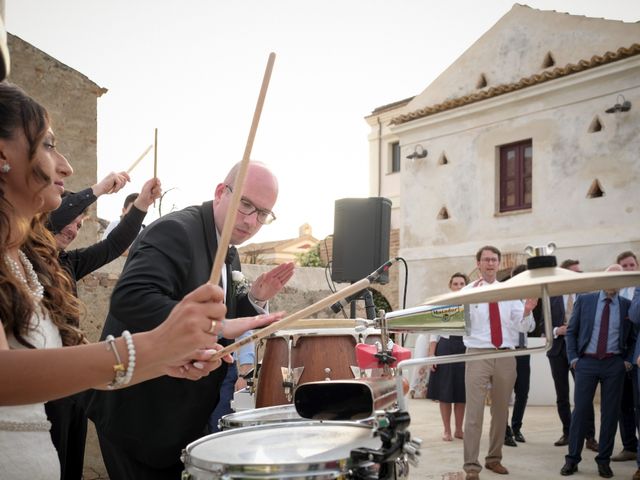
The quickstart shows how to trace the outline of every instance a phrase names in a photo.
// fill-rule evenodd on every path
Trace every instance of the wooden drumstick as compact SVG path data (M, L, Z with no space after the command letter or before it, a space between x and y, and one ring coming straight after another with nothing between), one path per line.
M247 344L264 338L279 330L295 321L312 315L325 308L330 306L336 302L356 293L368 287L372 283L368 278L364 278L359 281L301 310L265 327L254 333L250 336L237 340L232 344L225 347L217 352L212 356L211 360L216 360L237 350Z
M156 179L157 177L157 150L158 134L158 130L156 127L154 130L154 159L153 174L153 178ZM154 209L156 204L155 200L155 198L153 203L154 207Z
M241 199L244 181L248 169L249 159L263 106L275 59L275 53L271 52L269 56L260 92L254 113L252 122L243 157L235 179L232 195L223 227L220 237L216 254L212 268L209 283L217 285L219 282L222 269L226 257L231 235L237 214L238 207Z
M149 145L145 151L136 159L126 171L129 175L133 169L142 161L153 147L153 145Z

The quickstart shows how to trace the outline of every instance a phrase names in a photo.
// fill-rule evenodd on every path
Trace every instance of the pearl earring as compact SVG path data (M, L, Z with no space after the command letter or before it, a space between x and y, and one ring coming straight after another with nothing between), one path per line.
M5 173L3 174L9 173L10 169L11 171L11 166L6 160L0 168L0 172Z

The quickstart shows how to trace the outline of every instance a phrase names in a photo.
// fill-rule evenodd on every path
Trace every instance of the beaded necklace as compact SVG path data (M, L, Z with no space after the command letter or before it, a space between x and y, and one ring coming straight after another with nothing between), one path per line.
M19 249L18 254L21 263L26 273L27 279L23 274L17 263L7 254L5 254L5 262L14 275L28 288L36 303L40 303L44 295L44 288L40 282L37 275L34 270L33 266L25 254Z

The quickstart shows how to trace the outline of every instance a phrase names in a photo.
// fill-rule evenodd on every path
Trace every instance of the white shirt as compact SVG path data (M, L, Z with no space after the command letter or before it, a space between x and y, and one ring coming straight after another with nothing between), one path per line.
M530 327L529 321L524 316L524 305L521 299L511 301L502 301L498 302L502 331L503 341L500 348L509 348L513 349L518 345L520 332L527 332ZM491 335L489 315L489 304L487 303L469 305L469 316L470 320L469 331L470 334L463 337L465 346L469 348L495 348L491 341ZM482 280L479 282L475 282L464 287L463 290L488 284Z
M235 352L233 354L234 358L237 360L239 365L250 364L254 364L255 354L254 342L249 342L241 347ZM224 292L224 300L226 300L227 288L227 277L224 273L226 270L226 261L223 265L223 270L221 277L222 288ZM260 314L268 313L268 303L263 306L258 305L249 297L248 297L251 304L257 311ZM237 337L236 341L252 335L254 331L250 330ZM220 242L220 235L216 228L216 234L218 245Z
M115 220L111 221L103 233L102 238L102 240L106 240L107 237L116 226L120 223L120 219Z
M636 286L632 286L630 287L626 287L619 290L619 296L623 297L629 300L632 300L634 295L635 290Z

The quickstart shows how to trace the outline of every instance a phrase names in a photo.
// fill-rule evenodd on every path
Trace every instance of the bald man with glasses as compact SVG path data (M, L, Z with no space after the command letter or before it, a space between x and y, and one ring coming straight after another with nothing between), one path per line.
M236 246L250 239L265 225L276 219L272 211L278 195L278 182L272 172L262 163L252 162L248 166L241 203L237 211L231 211L232 188L240 165L236 164L216 187L214 200L165 215L144 229L132 246L121 277L113 292L110 308L102 335L118 335L125 329L135 332L149 330L163 321L173 306L186 294L209 279L219 240L227 215L235 215L230 243ZM179 479L183 466L180 460L181 449L207 433L207 422L218 401L223 381L229 382L225 365L199 381L186 381L165 377L145 382L128 391L92 392L88 407L88 415L95 422L103 456L110 478L127 479ZM227 318L250 317L266 311L269 300L281 290L293 275L293 263L282 264L259 276L246 293L236 288L232 280L232 271L241 271L241 265L234 248L230 248L221 280L226 294ZM221 338L218 343L227 344L234 340Z

